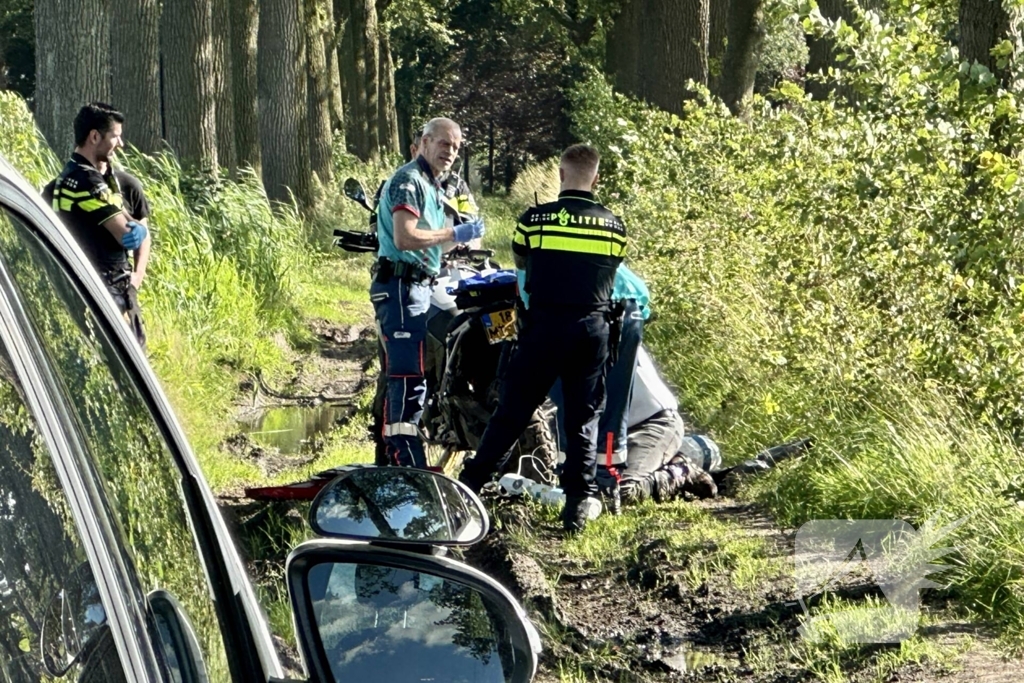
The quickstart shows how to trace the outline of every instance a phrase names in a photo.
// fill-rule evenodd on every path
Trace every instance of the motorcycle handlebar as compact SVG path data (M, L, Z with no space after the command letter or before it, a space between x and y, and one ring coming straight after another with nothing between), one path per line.
M443 259L448 262L459 260L475 262L481 262L494 256L494 251L489 249L472 249L465 245L458 245L443 255Z

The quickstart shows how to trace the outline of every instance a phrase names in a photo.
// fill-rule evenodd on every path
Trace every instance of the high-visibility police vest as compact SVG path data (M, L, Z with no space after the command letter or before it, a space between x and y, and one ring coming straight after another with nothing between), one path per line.
M43 194L94 265L101 273L126 268L128 263L126 250L103 224L123 212L123 201L116 177L110 172L103 176L85 157L75 153L54 182L45 188Z
M441 183L445 201L456 211L461 214L475 216L480 213L472 194L470 188L464 179L452 171Z
M558 201L530 208L521 216L513 238L512 251L526 259L526 278L525 291L529 294L531 307L565 306L594 308L605 306L611 301L616 271L624 256L627 242L625 226L617 216L596 201L591 192L568 190L560 193Z

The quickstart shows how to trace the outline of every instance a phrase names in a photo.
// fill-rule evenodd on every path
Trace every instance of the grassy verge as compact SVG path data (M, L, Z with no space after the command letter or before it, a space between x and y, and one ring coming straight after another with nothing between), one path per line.
M289 377L295 347L306 348L311 340L304 320L314 316L340 325L361 322L371 314L365 295L367 280L365 260L346 257L329 245L333 227L365 225L366 213L334 188L322 189L321 211L309 221L287 206L272 211L256 176L243 173L237 181L200 179L184 172L170 155L147 156L128 152L119 155L119 163L142 180L151 208L150 223L154 246L147 277L140 294L148 331L150 360L169 396L214 489L262 479L256 468L220 451L219 444L235 427L231 418L241 382L258 373L271 382ZM60 162L42 139L23 100L11 92L0 93L0 151L34 186L41 187L58 173ZM381 168L360 166L341 154L337 168L340 178L354 172L367 182L384 172Z

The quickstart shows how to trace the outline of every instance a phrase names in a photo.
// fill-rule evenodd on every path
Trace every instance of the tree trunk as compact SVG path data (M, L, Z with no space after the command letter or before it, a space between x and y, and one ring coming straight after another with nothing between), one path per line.
M308 148L306 59L301 19L302 11L299 0L259 0L258 61L259 125L262 156L263 181L269 200L288 203L290 189L301 209L311 207L311 179Z
M691 79L700 84L707 85L708 74L709 0L646 0L642 21L643 29L640 53L640 94L647 101L667 111L681 115L684 100L687 96L686 81Z
M732 4L731 0L709 0L709 34L708 43L709 87L715 94L720 94L720 87L723 68L723 61L726 49L726 41L728 30L728 22Z
M259 139L257 74L257 38L258 22L257 0L231 0L231 50L232 80L236 158L238 167L250 167L259 174L261 170L261 156Z
M759 66L760 52L766 33L763 18L763 0L732 0L732 9L729 16L728 43L724 57L721 84L721 95L724 102L734 114L739 114L753 93L755 78Z
M401 152L396 103L396 99L394 75L394 66L392 57L389 32L382 27L380 34L379 52L380 58L379 78L380 90L379 101L380 145L385 154L395 154Z
M213 82L212 0L165 0L161 24L167 141L183 165L195 166L204 171L212 172L217 169L216 122Z
M233 79L233 66L231 58L231 6L227 0L215 0L212 9L213 86L215 106L217 151L219 164L229 169L233 177L237 168Z
M4 35L0 35L0 91L7 89L8 83L6 75L7 74L6 51L7 47Z
M328 30L324 39L328 74L330 81L330 95L331 123L332 131L344 131L344 109L338 52L342 37L343 29L336 21L333 0L328 0L324 5L327 15L327 24Z
M627 0L614 24L608 46L607 62L614 75L617 88L672 113L681 114L684 100L688 96L685 84L690 79L705 86L708 81L709 0Z
M111 87L111 104L125 114L124 140L146 153L154 153L162 148L162 128L160 102L160 8L158 0L111 0L110 5L112 23L110 31Z
M642 0L627 0L623 6L613 25L610 39L606 41L606 62L609 73L613 75L616 88L622 92L637 95L639 91L638 71L641 35Z
M310 161L312 169L321 183L326 184L332 180L332 143L330 101L330 83L324 41L327 30L325 4L329 4L330 0L303 0L305 16L304 21L307 52L308 92L309 103Z
M998 68L995 58L989 53L997 43L1008 35L1009 18L1000 0L961 0L959 7L959 24L960 38L959 45L960 59L971 64L976 62L986 67L1004 83L1008 75L1007 70Z
M364 161L377 158L379 151L379 100L378 95L379 45L377 14L374 0L352 0L352 13L351 17L353 50L355 66L355 85L354 90L355 107L350 107L350 112L359 119L355 122L357 135L356 146L358 157Z
M366 138L361 126L366 119L364 98L360 96L363 79L363 61L361 55L357 55L357 48L355 39L357 18L354 13L353 2L363 2L363 0L335 0L335 12L336 20L343 29L338 51L340 77L345 108L346 138L347 150L362 158Z
M110 102L109 17L106 0L36 0L34 11L36 49L36 89L35 116L40 129L55 152L64 160L69 156L74 146L72 124L75 116L83 104L96 100Z

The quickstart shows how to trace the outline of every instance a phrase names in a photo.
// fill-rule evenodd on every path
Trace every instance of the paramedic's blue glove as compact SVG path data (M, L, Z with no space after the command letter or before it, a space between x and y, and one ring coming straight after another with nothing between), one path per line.
M480 218L476 218L471 221L453 226L455 243L465 243L483 236L485 232L484 221Z
M138 249L148 235L148 230L145 225L134 221L129 221L127 224L130 229L128 233L124 234L121 238L121 244L125 249L132 250Z

